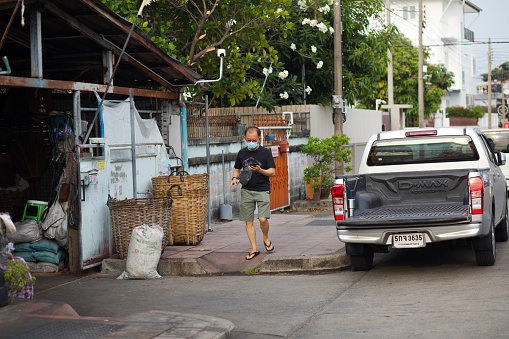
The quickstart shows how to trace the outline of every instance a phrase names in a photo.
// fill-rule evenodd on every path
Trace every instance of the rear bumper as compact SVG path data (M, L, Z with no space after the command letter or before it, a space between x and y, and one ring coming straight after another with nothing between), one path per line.
M400 233L424 233L426 243L438 242L457 239L478 237L482 235L482 221L464 224L444 225L439 226L417 225L400 226L393 228L383 227L385 228L353 229L338 229L337 234L340 241L347 243L357 243L379 245L392 245L393 242L392 235Z

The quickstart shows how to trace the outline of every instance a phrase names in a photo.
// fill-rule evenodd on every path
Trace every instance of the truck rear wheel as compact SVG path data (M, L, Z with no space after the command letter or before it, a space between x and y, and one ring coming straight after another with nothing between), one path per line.
M370 270L372 267L374 256L374 252L371 246L367 245L363 245L363 253L359 255L350 255L351 263L352 267L354 271L359 271Z
M495 264L496 258L495 232L494 222L492 218L491 224L491 228L490 232L487 236L480 239L479 240L485 244L484 249L476 249L475 252L476 261L478 266L491 266Z
M495 230L495 240L498 242L506 242L509 238L509 224L508 213L508 209L506 206L505 216L502 220L497 226Z

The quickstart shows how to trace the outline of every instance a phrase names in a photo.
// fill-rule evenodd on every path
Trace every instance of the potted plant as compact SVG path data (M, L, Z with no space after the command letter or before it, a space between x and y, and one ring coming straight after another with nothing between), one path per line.
M344 145L348 144L349 138L343 134L341 137L334 135L332 137L323 139L312 137L308 138L308 144L301 148L301 152L311 157L313 162L313 166L307 167L304 171L304 180L314 189L313 200L320 200L322 190L326 199L329 194L334 181L335 165L336 161L348 163L351 161L351 155L352 151ZM351 171L351 167L347 166L344 170Z
M28 298L33 298L33 285L35 282L35 277L32 276L29 268L25 261L21 258L15 257L11 254L14 250L14 245L10 242L7 239L3 221L0 221L0 307L5 306L8 302L12 302L15 297ZM11 233L17 231L11 221L12 228Z
M485 113L484 109L480 106L468 107L467 108L460 106L453 106L447 108L448 116L450 120L450 126L476 126L478 119L484 117Z

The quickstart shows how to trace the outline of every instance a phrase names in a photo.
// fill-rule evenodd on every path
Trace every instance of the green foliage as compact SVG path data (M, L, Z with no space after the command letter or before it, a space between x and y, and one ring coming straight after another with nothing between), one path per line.
M395 42L392 50L393 56L393 68L394 102L400 104L409 104L413 105L413 109L406 109L406 115L418 116L418 49L412 46L411 41L400 34ZM429 48L424 48L424 63L427 64L427 71L424 76L424 115L426 116L440 108L441 101L446 89L450 87L453 83L454 74L450 72L442 65L429 64L425 61L429 58ZM376 99L383 99L388 101L387 82L387 72L383 76L379 78L378 82L379 86L378 90L366 95L360 101L361 105L367 108L374 109Z
M29 280L27 277L27 273L30 272L27 264L16 260L8 259L7 264L6 270L4 274L4 278L8 285L10 290L13 291L22 292L25 286L29 285ZM32 277L30 281L34 285L36 278ZM10 302L14 301L14 293L10 297Z
M461 106L452 106L454 107L449 107L447 108L448 116L451 117L467 117L476 118L478 119L484 117L485 113L484 109L480 106L476 106L469 108L465 108Z
M335 166L335 161L350 163L352 151L343 145L348 145L349 139L345 134L340 137L336 135L331 136L333 137L323 139L312 137L308 138L308 144L301 148L301 152L311 157L314 164L304 170L304 180L314 188L327 188L332 186L334 180ZM346 171L352 171L351 167L347 166Z
M302 85L302 69L305 68L305 84L308 89L306 103L311 104L329 105L333 91L333 35L330 30L333 25L333 4L330 0L302 1L283 0L244 0L191 2L179 0L160 0L151 2L143 11L143 17L137 23L162 50L209 79L216 79L219 73L219 59L215 52L218 47L226 49L224 76L221 81L187 89L190 97L209 94L211 107L224 106L253 106L259 98L261 106L273 111L275 105L302 104L305 89ZM392 27L386 27L381 17L382 0L342 0L343 27L344 83L344 95L351 103L373 91L379 77L386 69L386 53L396 30ZM101 0L115 12L133 22L142 0ZM380 28L375 30L369 20L377 23ZM289 72L287 76L280 74L285 71ZM272 70L266 78L267 70Z
M492 80L505 80L509 79L509 62L504 62L499 66L492 69ZM488 81L488 73L484 73L486 74L482 74L483 80L484 81Z
M260 269L259 267L254 267L256 268L249 269L242 272L243 274L250 275L255 275L259 273Z

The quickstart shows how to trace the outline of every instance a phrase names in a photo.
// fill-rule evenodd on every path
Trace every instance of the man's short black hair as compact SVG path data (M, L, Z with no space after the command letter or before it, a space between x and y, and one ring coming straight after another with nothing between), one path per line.
M257 131L258 137L259 139L261 136L261 130L256 126L251 126L247 127L247 128L245 132L245 136L247 135L248 131L253 130L253 129Z

